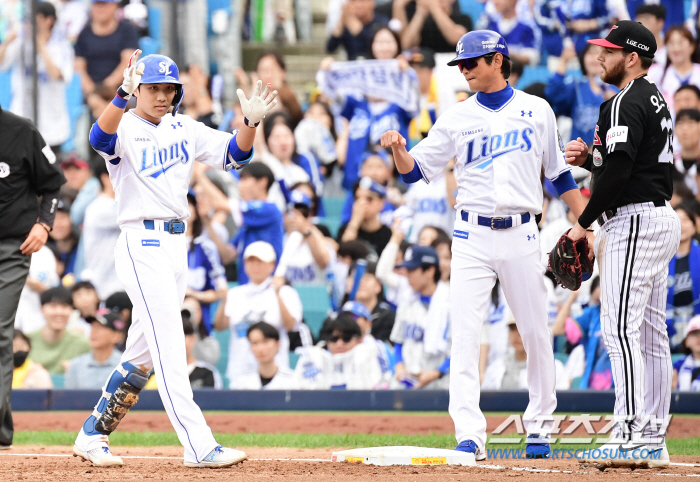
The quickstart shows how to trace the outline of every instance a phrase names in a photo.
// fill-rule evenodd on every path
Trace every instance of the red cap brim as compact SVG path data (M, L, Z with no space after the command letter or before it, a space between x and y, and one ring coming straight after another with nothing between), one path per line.
M612 43L608 41L605 39L593 39L587 41L588 43L599 46L607 48L622 49L623 47Z

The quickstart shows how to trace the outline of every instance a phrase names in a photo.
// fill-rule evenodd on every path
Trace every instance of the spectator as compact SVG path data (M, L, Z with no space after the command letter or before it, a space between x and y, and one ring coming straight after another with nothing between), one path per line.
M433 75L433 71L435 64L434 52L428 48L414 48L410 53L409 60L410 66L416 71L420 92L420 110L416 117L413 118L409 126L409 148L411 148L421 140L427 136L429 130L435 122L437 118L437 109L438 101L437 80Z
M96 165L95 174L100 184L101 188L99 195L86 207L82 230L81 242L84 250L85 270L81 276L90 280L95 287L99 298L104 299L113 293L124 289L117 276L113 257L104 254L113 252L120 234L120 229L117 220L117 207L114 190L104 161Z
M218 129L218 124L214 121L213 102L209 90L209 79L198 65L193 64L189 66L187 72L180 73L180 80L183 84L184 91L186 94L183 99L184 114L185 114L213 129Z
M600 322L601 313L600 290L600 280L598 275L591 280L590 293L590 299L588 305L576 319L569 318L571 308L579 296L579 292L572 292L562 306L552 327L552 335L557 336L566 335L570 343L578 345L571 354L567 364L572 374L569 378L573 379L581 377L579 385L571 388L605 390L613 387L612 370L608 353L601 333Z
M74 284L71 289L73 306L77 311L77 316L73 316L69 322L68 329L72 331L88 337L90 333L92 325L88 318L96 316L99 309L100 302L100 298L93 284L88 281L81 281Z
M90 351L71 359L65 374L64 389L100 389L103 385L105 380L120 362L121 352L116 348L122 337L120 326L123 326L121 320L117 314L110 312L87 317L86 321L91 324L91 328L89 337Z
M191 321L183 317L183 328L185 336L185 344L190 384L193 389L209 388L218 389L223 389L223 383L222 378L215 366L206 362L197 359L194 353L194 349L198 343L198 339L195 328Z
M588 144L593 142L596 127L598 118L600 105L617 93L617 89L607 84L603 84L600 79L602 68L597 58L602 48L591 44L587 44L578 56L581 72L584 78L570 77L566 78L568 62L577 56L576 51L571 46L564 49L558 63L557 70L551 75L545 90L545 95L557 116L569 116L573 122L570 139L574 140L580 137Z
M350 269L357 260L362 259L366 259L370 254L370 248L364 241L357 239L352 241L339 243L336 262L330 265L329 280L332 284L332 305L335 306L342 304L346 294L346 283Z
M318 99L311 103L304 114L304 118L299 123L294 131L296 146L300 152L310 152L321 165L321 174L325 177L330 176L333 169L339 159L336 144L338 137L335 130L334 117L328 104Z
M56 260L51 250L44 245L40 250L31 255L31 263L25 284L20 297L14 324L15 329L24 332L30 332L35 331L43 327L45 323L41 310L40 295L49 288L56 286L60 282L56 270Z
M381 15L375 14L375 0L347 0L342 6L342 13L339 21L331 33L326 44L326 51L333 54L341 45L346 51L348 60L355 60L363 57L367 58L371 56L371 40L375 30L380 27L388 25L389 19Z
M447 388L449 377L444 377L449 373L450 359L449 285L441 281L438 255L433 248L414 245L406 251L404 262L397 267L407 269L408 283L413 291L410 296L406 296L398 300L396 320L390 337L395 347L395 379L406 388Z
M9 32L8 37L0 46L0 70L7 71L13 67L11 78L12 101L10 105L10 111L22 117L33 118L35 101L38 115L35 122L46 142L57 155L60 151L61 144L68 140L70 133L70 120L68 114L66 96L66 86L70 84L73 73L74 52L68 41L58 35L52 35L56 21L56 9L50 2L41 2L36 4L36 36L38 85L36 98L32 85L32 56L33 42L29 30L19 35L14 30Z
M437 238L429 245L435 249L438 255L441 274L441 282L450 283L452 253L451 250L451 240L442 238Z
M64 155L61 164L64 174L69 180L63 187L61 191L63 199L70 205L70 216L72 224L77 227L83 224L86 209L97 197L100 193L101 189L101 184L98 178L99 173L105 169L100 169L96 171L94 177L91 171L89 163L80 158L76 152L71 152ZM95 165L98 166L106 162L93 151L96 156Z
M310 197L303 193L301 189L295 189L290 194L290 200L291 208L288 212L286 219L288 235L284 250L284 255L289 257L285 274L287 281L293 284L315 284L326 283L326 268L335 261L335 251L332 245L332 240L327 239L321 231L311 221L313 202ZM291 235L296 232L303 237L300 244L296 244L295 238Z
M395 310L399 300L406 296L411 296L413 291L408 282L405 269L397 268L403 261L402 246L409 244L404 241L405 235L401 228L401 222L398 218L392 225L391 231L392 235L389 242L379 258L376 269L376 274L379 281L384 284L386 291L386 300ZM422 231L428 230L426 226ZM430 245L431 240L427 245Z
M678 88L673 96L675 114L685 109L691 109L700 110L700 89L698 86L691 84L685 84Z
M673 364L673 377L672 388L682 391L700 391L700 317L696 316L689 321L686 330L686 334L684 342L686 357Z
M298 329L302 319L302 306L297 292L291 287L284 284L284 279L279 277L271 278L277 258L274 250L270 244L259 240L249 245L244 251L244 266L249 282L230 289L226 298L221 301L217 309L215 320L215 328L220 331L230 328L231 332L230 351L227 372L231 387L236 387L241 376L256 370L257 362L250 348L247 336L250 326L260 321L265 321L280 330L280 349L274 360L278 367L289 367L289 340L288 333Z
M291 119L283 113L277 113L267 116L264 125L264 138L269 152L261 158L272 170L277 180L284 180L286 188L300 182L311 182L319 196L322 192L323 182L318 163L315 158L297 152Z
M635 20L643 25L654 34L657 47L654 57L654 62L665 66L667 59L667 54L664 42L663 32L665 28L665 21L667 12L666 7L661 3L656 4L644 4L639 6L636 11L636 16Z
M394 0L392 13L394 18L399 20L402 24L401 37L401 43L404 48L425 47L432 49L435 53L453 52L461 36L472 30L473 24L470 17L459 12L459 8L455 6L455 0Z
M53 384L50 375L46 369L39 364L28 359L28 355L31 350L31 340L20 330L16 329L14 332L13 343L13 368L12 389L49 389L53 388Z
M56 35L60 38L68 40L71 44L75 43L78 37L88 20L88 9L86 3L81 0L60 0L55 4L57 11L57 22L55 26Z
M367 177L363 177L356 186L353 193L355 201L353 205L351 220L339 228L337 239L343 242L359 239L366 241L379 256L391 238L391 229L380 222L379 214L383 207L386 194L386 188Z
M674 102L673 94L683 85L689 84L700 86L700 65L696 63L696 44L692 34L686 27L677 25L669 28L664 38L667 52L667 60L665 64L653 64L648 73L649 78L655 82L667 103L670 113L675 116Z
M450 236L448 235L446 231L438 227L431 225L426 225L419 231L417 239L417 244L421 246L431 246L435 241L440 240L450 242L451 240Z
M193 354L196 359L207 363L216 366L220 358L221 350L219 343L216 338L208 334L202 322L202 308L200 303L195 297L186 295L181 310L181 314L183 321L191 322L195 329L195 335L197 338L197 342L194 347Z
M69 291L61 286L44 291L41 296L41 310L46 320L45 326L40 330L27 334L31 342L32 347L29 357L32 361L39 363L51 374L63 374L68 363L72 359L90 350L90 344L86 338L66 330L69 318L73 310L71 295Z
M528 389L527 366L527 355L514 318L512 316L508 322L508 338L510 346L505 357L495 361L487 367L481 389L504 390ZM564 366L561 361L555 359L556 390L566 390L571 386Z
M280 332L273 326L264 322L257 322L248 328L247 337L253 354L258 363L257 370L245 374L240 377L237 384L231 389L250 390L287 390L296 388L294 380L294 374L292 370L286 367L277 366L275 359L280 349Z
M355 293L355 300L363 305L372 317L367 319L371 324L371 332L372 337L380 341L389 342L395 319L395 312L388 303L384 300L383 287L376 275L376 263L368 263L366 268ZM349 278L354 280L354 269Z
M448 195L447 180L445 175L441 175L429 183L414 183L410 185L404 197L407 206L411 208L412 213L409 237L409 242L417 242L422 245L429 245L433 241L419 240L420 236L426 229L433 230L439 229L449 241L448 232L452 232L454 227L455 215L454 205L450 202Z
M80 77L82 90L85 97L95 90L97 84L104 84L115 91L123 81L123 72L131 55L138 47L138 35L135 28L127 20L119 21L116 17L118 2L114 0L93 0L91 6L90 21L79 34L75 46L75 70Z
M672 353L678 353L683 351L683 339L689 319L700 313L700 244L692 238L696 232L695 217L691 209L684 204L674 207L681 223L681 240L676 254L669 264L668 293L667 300L667 328Z
M215 243L203 236L203 224L197 209L197 201L194 195L188 193L187 197L190 215L186 228L185 236L188 241L188 277L186 294L197 299L201 305L202 321L206 335L212 331L211 305L226 295L228 285L223 268Z
M393 174L393 164L386 152L382 148L374 147L362 155L359 164L359 172L360 178L364 177L368 177L375 182L386 187L392 178ZM354 201L354 196L352 192L347 192L340 220L343 224L349 222L351 218ZM380 216L381 221L386 217L392 220L395 207L385 198Z
M73 229L70 218L70 206L62 200L57 203L55 219L53 228L49 234L50 241L47 244L50 248L54 246L59 254L59 261L63 264L63 269L60 275L62 277L73 273L75 267L79 237L78 231Z
M122 339L118 345L118 349L121 351L125 350L127 334L131 325L132 304L126 292L122 291L111 294L105 301L105 307L112 312L118 315L123 327L122 332Z
M674 133L679 145L678 149L674 148L675 166L677 171L683 178L688 188L692 191L694 195L698 195L697 170L697 163L700 159L700 111L695 109L685 109L677 112L676 117Z
M609 28L612 22L613 13L608 5L608 0L590 0L592 1L575 2L571 2L568 14L569 20L567 24L568 31L571 33L575 48L577 53L583 52L588 40L599 35L601 30Z
M541 39L541 34L537 25L530 21L518 19L516 8L516 4L518 0L494 0L494 5L498 16L480 20L486 24L486 29L498 32L503 36L507 44L511 59L515 60L525 65L537 65L540 59Z
M303 389L333 389L362 390L375 389L380 385L382 378L382 371L374 347L361 343L362 333L351 313L343 313L330 323L330 335L326 344L327 350L319 346L310 346L303 349L295 371L295 379L297 386Z

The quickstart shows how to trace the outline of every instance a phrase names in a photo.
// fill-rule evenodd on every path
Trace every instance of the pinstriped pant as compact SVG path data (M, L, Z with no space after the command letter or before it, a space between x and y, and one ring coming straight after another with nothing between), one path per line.
M666 305L668 264L678 248L680 240L680 220L670 206L654 207L653 203L629 204L618 209L617 214L602 226L595 243L595 250L599 265L601 285L601 329L609 354L612 367L616 399L614 410L615 421L612 436L630 438L652 444L664 444L664 438L654 420L660 424L668 416L671 394L672 367L669 342L666 327Z

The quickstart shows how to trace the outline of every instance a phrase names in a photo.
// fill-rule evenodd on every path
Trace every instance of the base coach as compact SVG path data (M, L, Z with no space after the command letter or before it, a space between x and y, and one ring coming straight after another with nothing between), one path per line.
M30 267L31 255L43 247L53 226L60 187L66 181L56 161L56 157L35 126L28 120L6 111L0 107L0 449L11 446L14 432L11 411L10 397L14 366L13 361L13 348L14 322L19 299Z

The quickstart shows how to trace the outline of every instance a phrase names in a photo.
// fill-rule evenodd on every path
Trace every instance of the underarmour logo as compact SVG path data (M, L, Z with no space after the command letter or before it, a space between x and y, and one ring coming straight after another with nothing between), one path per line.
M524 117L525 117L526 113L526 111L522 110L521 111L521 116ZM527 114L530 116L528 117L532 117L532 111L527 111Z
M537 239L536 238L536 235L532 234L534 235L529 235L527 236L528 240L528 241L533 240Z
M179 127L183 127L181 123L180 122L176 122L178 123L174 123L170 125L174 128L172 129L177 129L178 125Z

